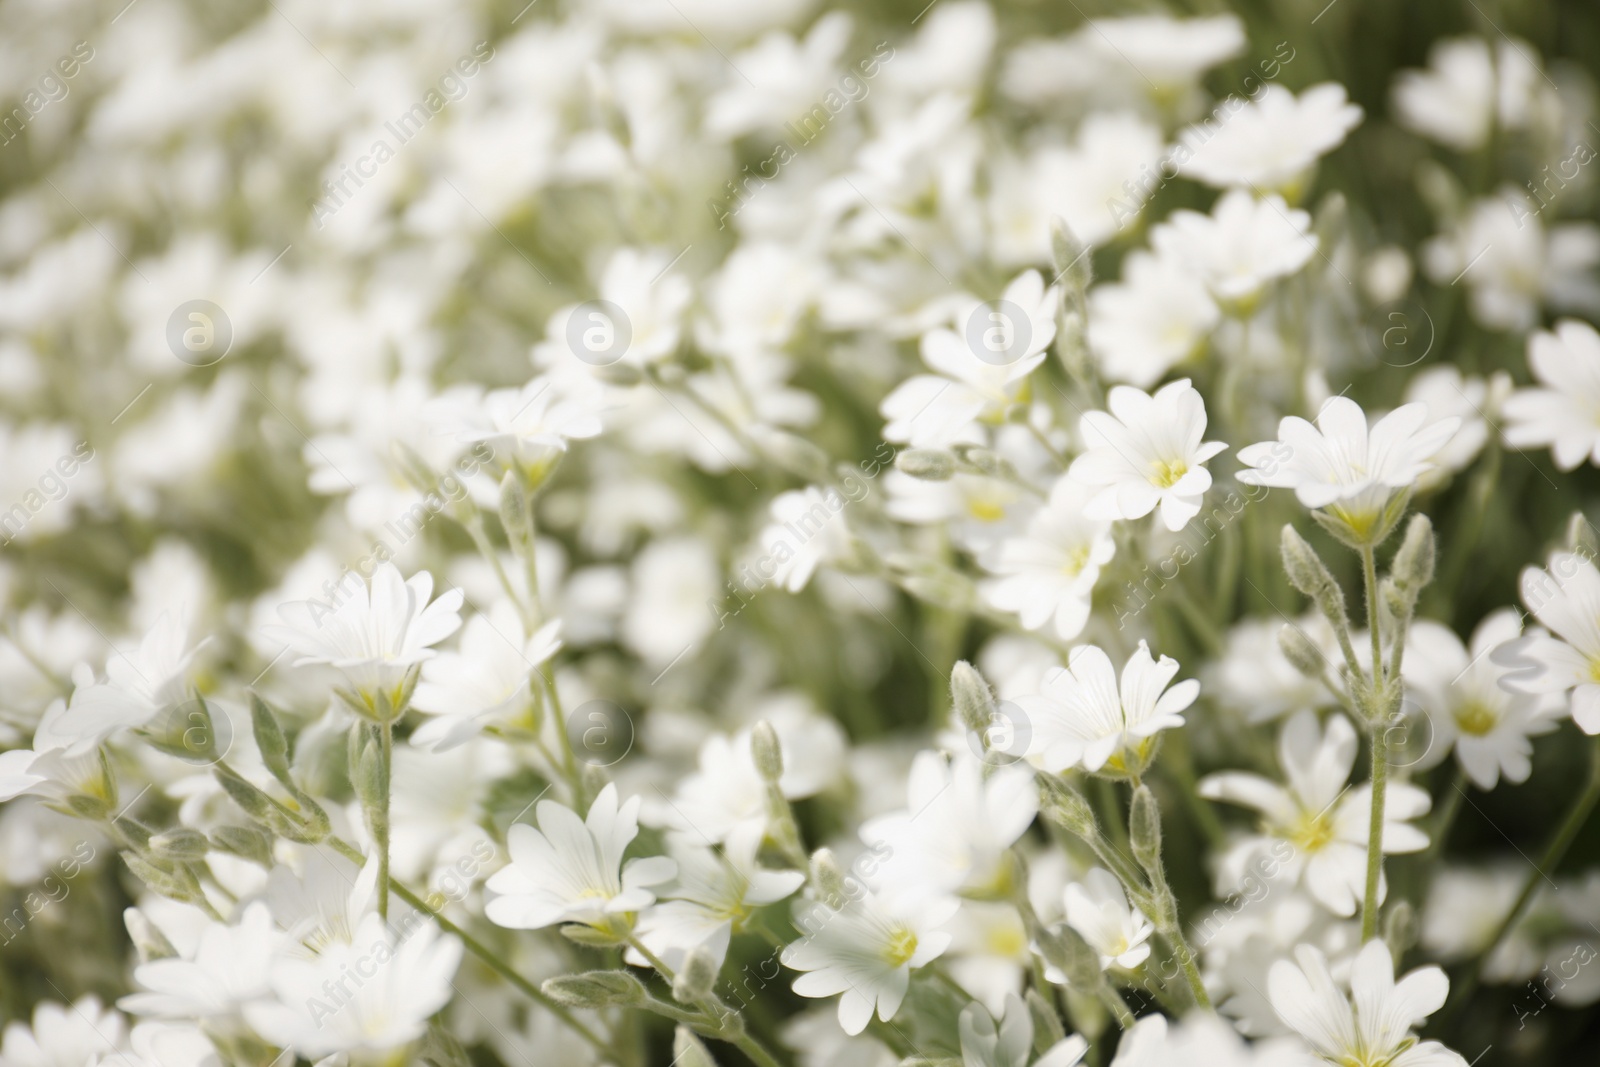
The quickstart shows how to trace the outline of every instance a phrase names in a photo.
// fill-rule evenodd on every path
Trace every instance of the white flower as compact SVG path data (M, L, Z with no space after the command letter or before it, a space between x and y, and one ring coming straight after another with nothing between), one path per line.
M799 871L763 869L757 863L750 841L719 853L682 834L669 839L668 848L677 869L675 881L657 888L657 902L641 914L636 931L640 941L675 970L695 948L707 952L718 968L724 961L733 931L741 930L756 908L780 901L799 889L806 877ZM630 961L644 967L647 961L630 948Z
M1274 842L1286 842L1295 850L1278 875L1288 884L1301 883L1323 905L1339 916L1353 916L1364 894L1370 819L1371 785L1348 786L1358 747L1355 729L1343 715L1330 716L1325 734L1312 711L1303 711L1287 721L1279 738L1279 757L1286 785L1246 772L1224 772L1206 777L1200 784L1200 796L1253 808L1262 815L1260 834L1244 838L1223 857L1218 876L1219 889L1226 893L1243 884L1263 853L1275 853ZM1399 782L1389 785L1381 847L1386 854L1417 852L1428 846L1428 837L1407 822L1427 812L1431 804L1428 793ZM1379 900L1387 887L1380 875Z
M1419 478L1419 488L1432 488L1471 464L1488 441L1490 427L1513 390L1510 375L1498 370L1487 378L1465 377L1456 366L1440 365L1422 371L1408 383L1404 397L1405 403L1425 403L1431 415L1438 417L1456 417L1461 420L1460 429L1430 458L1436 468Z
M844 12L834 11L817 20L801 42L783 31L768 32L758 43L729 60L741 70L749 71L751 80L733 79L707 102L705 125L710 134L726 140L765 128L777 129L782 123L804 113L832 87L837 61L849 41L853 20Z
M1053 620L1056 634L1066 641L1080 634L1088 620L1092 592L1102 567L1116 552L1108 520L1091 518L1085 513L1092 491L1064 475L1055 482L1046 506L1033 514L1023 535L1002 540L984 559L985 568L999 577L982 585L982 595L994 608L1018 613L1022 626L1033 631Z
M1016 765L998 768L985 777L983 763L963 748L949 761L940 752L919 751L907 777L907 809L869 819L861 828L861 839L869 845L886 845L889 853L873 883L884 893L1000 895L1007 886L1011 870L1008 850L1027 829L1038 810L1038 794L1031 769Z
M1108 766L1119 772L1137 772L1148 759L1158 732L1183 725L1183 712L1199 695L1199 683L1191 678L1167 689L1180 665L1166 655L1155 661L1143 640L1123 668L1120 683L1107 653L1093 645L1080 646L1070 651L1067 669L1057 667L1047 673L1038 695L1018 697L1015 702L1027 716L1032 734L1027 756L1044 770L1055 774L1077 765L1092 773Z
M378 565L368 585L347 574L337 589L333 605L317 599L290 602L278 608L284 624L263 628L301 654L296 664L328 664L340 670L354 687L354 696L374 715L392 714L404 706L410 681L421 663L435 655L432 646L454 632L462 624L458 612L465 595L460 589L451 590L431 601L433 575L422 570L406 581L391 562Z
M1159 506L1163 522L1169 530L1180 531L1198 512L1212 479L1203 464L1227 447L1221 442L1202 442L1207 423L1204 401L1186 378L1163 386L1153 396L1131 386L1114 386L1108 397L1109 414L1097 411L1085 413L1079 427L1086 451L1073 461L1068 474L1079 482L1104 487L1087 504L1084 514L1097 519L1139 519Z
M532 706L531 675L561 649L561 620L553 619L525 637L521 615L510 599L497 601L487 614L474 615L462 629L459 652L444 651L424 662L411 705L432 717L412 733L411 742L441 751L452 748L477 735L487 725L518 724Z
M547 339L534 348L534 363L562 378L592 371L596 366L619 360L637 366L667 358L677 350L682 334L682 318L694 293L688 279L671 270L673 253L649 252L623 247L611 255L598 283L598 299L614 306L610 309L593 302L564 308L552 314L547 326ZM613 321L615 311L620 309L622 321Z
M773 522L760 532L762 553L755 565L760 578L770 578L789 592L799 592L809 581L819 564L848 556L852 534L842 514L850 501L836 489L810 486L803 490L783 492L769 505Z
M806 935L781 951L781 961L791 969L807 972L794 980L793 991L805 997L827 997L842 994L838 1010L840 1026L851 1036L862 1033L876 1009L879 1020L891 1020L903 1002L912 972L939 957L949 945L952 935L937 929L954 915L959 903L949 898L886 900L868 892L836 909L813 903L799 909L795 923Z
M1179 135L1187 157L1180 160L1182 173L1215 188L1241 186L1260 192L1282 192L1291 202L1305 185L1309 172L1320 157L1338 147L1362 118L1362 108L1349 102L1344 85L1328 82L1311 87L1297 97L1279 84L1267 85L1254 100L1231 113L1224 112L1217 121L1189 127Z
M42 1000L35 1005L31 1017L32 1025L16 1020L6 1025L0 1045L0 1062L9 1067L82 1067L96 1056L125 1047L127 1026L122 1014L103 1006L97 996L86 995L69 1006Z
M1434 966L1419 968L1395 982L1393 958L1383 940L1372 940L1363 947L1352 966L1348 997L1335 983L1324 955L1314 947L1304 944L1295 950L1295 962L1279 961L1269 973L1269 993L1275 1010L1324 1060L1339 1067L1465 1067L1465 1059L1435 1041L1418 1042L1411 1031L1444 1004L1450 984L1441 969Z
M1111 380L1147 388L1161 379L1167 371L1196 355L1222 315L1205 286L1191 270L1169 257L1136 250L1125 259L1121 282L1098 285L1091 292L1087 338L1103 374Z
M431 920L409 912L390 927L374 912L367 913L349 942L330 941L312 958L280 957L271 968L271 988L276 997L246 1007L246 1016L259 1033L273 1043L312 1059L339 1053L393 1053L423 1036L430 1018L454 996L453 980L463 951L459 939L441 933Z
M1242 53L1246 43L1244 28L1237 16L1229 14L1214 17L1179 19L1158 15L1093 19L1082 33L1084 40L1099 53L1107 64L1120 63L1130 67L1133 77L1147 86L1160 103L1195 83L1205 71Z
M1430 49L1427 69L1402 71L1396 77L1392 95L1398 120L1412 131L1464 153L1480 149L1487 141L1492 129L1513 130L1529 125L1535 101L1540 96L1542 72L1527 58L1528 44L1507 38L1497 43L1492 53L1488 41L1467 36L1437 41Z
M1427 717L1427 762L1443 760L1453 748L1463 770L1481 790L1493 789L1502 775L1514 784L1526 781L1530 773L1532 746L1528 738L1552 731L1565 704L1554 694L1534 695L1509 692L1498 683L1508 669L1490 658L1494 649L1517 639L1522 631L1517 611L1507 608L1488 615L1474 630L1469 650L1449 628L1428 620L1417 620L1409 631L1402 671L1408 687Z
M496 462L528 472L536 481L542 477L559 453L567 450L569 440L593 438L602 432L601 414L607 404L600 384L586 380L560 382L549 374L536 377L520 388L495 389L486 393L475 384L453 387L428 406L426 414L438 433L450 435L464 444L487 444Z
M1593 314L1600 305L1600 285L1591 273L1600 262L1600 228L1590 223L1556 224L1547 229L1541 220L1542 207L1517 186L1507 185L1495 195L1475 201L1447 232L1427 240L1421 250L1421 261L1429 278L1440 285L1463 283L1470 287L1473 319L1491 330L1521 332L1536 326L1543 305Z
M1128 189L1129 176L1150 172L1159 162L1163 143L1160 129L1133 112L1093 111L1082 120L1073 147L1047 143L1022 159L1003 158L994 164L988 207L991 245L996 262L1008 266L1044 262L1050 259L1051 219L1060 216L1076 239L1091 248L1102 246L1135 221L1145 202L1145 191Z
M1336 663L1340 654L1333 630L1320 613L1312 613L1287 623L1274 619L1244 619L1230 629L1224 655L1207 667L1203 685L1216 703L1244 716L1250 723L1264 723L1296 711L1332 706L1334 698L1320 682L1306 677L1283 655L1279 635L1284 628L1293 627L1309 638L1314 646L1322 650L1330 664Z
M1420 927L1421 945L1435 958L1451 963L1489 951L1503 923L1518 902L1526 878L1514 858L1486 868L1445 867L1431 880ZM1539 935L1530 927L1543 920L1544 893L1537 895L1517 924L1484 963L1484 978L1491 982L1505 982L1532 977L1538 971L1543 958Z
M1201 277L1214 297L1226 307L1250 309L1269 281L1294 274L1306 264L1318 248L1318 239L1310 230L1310 214L1290 207L1275 193L1258 200L1245 191L1236 188L1221 196L1209 216L1190 210L1177 210L1151 233L1152 247L1186 264Z
M1506 443L1513 448L1550 447L1556 467L1568 472L1586 461L1600 467L1600 332L1586 322L1570 319L1560 321L1553 332L1539 331L1528 338L1527 362L1540 387L1516 390L1504 403Z
M285 942L266 903L256 902L245 908L236 925L207 922L192 953L142 963L133 970L136 983L149 991L125 995L119 1002L120 1008L135 1015L204 1021L222 1029L238 1024L245 1008L269 993L269 967Z
M1088 1050L1088 1042L1080 1036L1072 1035L1060 1040L1034 1059L1034 1026L1029 1007L1013 992L1005 998L1004 1012L998 1026L983 1005L971 1004L961 1012L958 1024L964 1067L1036 1067L1076 1067Z
M187 645L187 627L178 615L163 613L132 655L114 651L106 663L107 682L78 684L68 705L53 707L42 716L35 738L35 748L40 751L60 750L68 757L89 753L108 737L121 730L146 726L163 711L176 707L188 698L188 679L191 664L200 647Z
M732 736L718 733L706 738L700 749L697 771L682 779L670 805L659 814L670 827L695 839L728 844L737 854L749 850L766 835L770 813L765 782L755 764L751 746L751 730L745 729ZM817 793L831 781L847 747L842 733L834 720L806 711L772 715L768 720L778 734L783 761L783 774L777 786L786 798L794 801Z
M899 385L881 404L880 411L888 421L883 432L886 440L918 447L941 447L970 436L970 425L977 420L997 421L1018 398L1025 378L1042 362L1055 333L1057 289L1047 289L1037 270L1021 273L1006 289L999 304L973 305L957 324L961 332L941 327L922 336L921 356L935 374L916 375Z
M538 829L520 823L512 825L506 837L512 863L490 877L485 887L495 895L486 905L485 914L495 924L516 929L536 929L568 921L603 927L651 904L656 898L649 888L673 877L677 868L671 859L661 855L622 862L624 850L637 834L638 796L619 806L616 784L607 785L593 801L585 820L557 801L541 800L537 807Z
M1294 415L1280 420L1278 441L1258 443L1239 450L1239 459L1255 469L1240 472L1237 479L1246 484L1293 488L1301 504L1310 509L1326 509L1360 535L1374 531L1393 495L1410 487L1434 466L1431 460L1458 429L1461 420L1451 417L1429 421L1429 409L1421 403L1402 405L1370 426L1359 404L1338 395L1324 403L1315 425Z
M1570 691L1571 717L1586 734L1600 734L1600 574L1591 558L1572 552L1552 553L1547 570L1531 566L1524 569L1520 578L1521 597L1535 617L1554 634L1536 630L1491 654L1501 665L1517 668L1501 677L1501 685L1512 692L1531 694L1562 694Z
M1099 954L1102 968L1134 969L1150 955L1149 937L1153 932L1153 925L1137 908L1130 905L1118 879L1108 871L1097 867L1087 872L1081 881L1070 883L1064 890L1065 921Z
M678 662L713 629L719 617L707 606L726 591L720 586L722 572L708 542L692 535L655 539L634 557L632 568L632 589L620 630L624 643L658 670Z

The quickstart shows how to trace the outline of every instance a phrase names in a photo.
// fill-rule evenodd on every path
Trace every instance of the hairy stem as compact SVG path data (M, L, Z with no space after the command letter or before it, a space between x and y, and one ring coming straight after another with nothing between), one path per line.
M1382 658L1377 579L1373 546L1368 545L1361 548L1361 556L1372 651L1371 684L1367 691L1374 706L1361 709L1366 713L1372 751L1370 818L1365 888L1362 912L1362 941L1371 940L1377 933L1379 888L1382 878L1383 836L1387 779L1387 737L1381 721L1383 708L1378 707L1384 687L1384 667ZM1353 660L1350 665L1353 671L1358 669Z

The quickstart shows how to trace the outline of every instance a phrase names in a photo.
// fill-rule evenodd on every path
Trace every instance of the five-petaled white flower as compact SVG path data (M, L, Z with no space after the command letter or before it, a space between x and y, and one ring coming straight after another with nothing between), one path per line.
M1109 413L1094 411L1084 414L1079 429L1087 450L1073 461L1068 473L1076 480L1103 488L1088 502L1084 513L1095 519L1138 519L1159 507L1163 523L1172 531L1181 530L1200 510L1202 498L1213 480L1203 464L1227 447L1222 442L1202 442L1207 423L1203 399L1186 378L1163 386L1153 396L1130 386L1113 387L1108 398Z
M1353 916L1364 894L1371 807L1371 784L1352 787L1348 784L1359 746L1354 727L1343 715L1331 715L1324 733L1312 711L1301 711L1286 723L1280 736L1279 759L1288 783L1284 784L1247 772L1221 772L1200 781L1200 796L1256 809L1262 816L1260 833L1243 838L1224 854L1218 872L1219 892L1229 893L1241 886L1267 853L1276 856L1284 841L1295 850L1277 876L1287 884L1302 883L1313 897L1338 916ZM1427 812L1432 804L1427 792L1401 782L1388 786L1381 845L1386 854L1417 852L1428 846L1428 836L1407 822ZM1386 884L1380 877L1379 900L1386 894Z
M914 758L907 782L907 808L866 821L860 835L869 845L884 844L889 852L875 883L898 893L1000 895L1008 888L1011 869L1008 850L1027 829L1038 810L1038 794L1031 770L1022 766L999 767L985 778L983 763L963 748L949 762L940 752L923 751Z
M506 837L512 863L491 876L485 887L495 895L486 905L485 914L495 924L516 929L537 929L565 921L605 928L619 922L631 922L629 916L654 903L655 895L649 888L674 877L677 865L666 856L641 857L622 863L623 852L637 834L638 796L619 805L617 787L608 783L592 803L585 820L559 801L543 800L537 806L538 829L520 823L511 826Z
M1503 403L1507 423L1504 433L1507 444L1515 448L1550 447L1556 467L1567 472L1587 461L1600 467L1600 333L1587 323L1570 319L1559 322L1553 332L1538 331L1528 339L1527 356L1529 367L1542 386L1516 391Z
M1566 704L1555 694L1529 694L1510 692L1499 684L1508 669L1491 657L1494 650L1517 639L1522 631L1517 612L1506 607L1489 615L1475 628L1469 649L1449 628L1429 620L1417 620L1409 631L1402 672L1409 690L1428 719L1428 750L1420 766L1428 766L1443 760L1453 750L1462 769L1481 790L1493 790L1502 774L1509 782L1526 782L1531 771L1531 738L1553 731Z
M1490 654L1499 664L1515 668L1500 681L1510 691L1531 694L1560 694L1570 692L1571 717L1586 734L1600 734L1600 572L1590 558L1575 552L1558 552L1551 555L1547 569L1530 566L1523 570L1520 581L1523 601L1536 618L1554 634L1537 629Z
M458 612L465 594L455 588L430 601L434 579L429 571L420 571L406 581L392 563L378 565L368 585L348 572L338 585L332 604L316 599L290 602L279 607L279 615L287 625L272 625L262 629L301 654L296 665L328 664L340 670L354 687L352 705L380 718L396 716L407 703L421 663L435 655L432 646L454 632L462 624Z
M1450 985L1442 970L1434 965L1414 970L1396 982L1392 955L1383 940L1372 940L1363 947L1351 967L1349 996L1338 987L1322 952L1309 944L1296 947L1294 962L1279 960L1269 971L1269 995L1274 1009L1288 1026L1301 1036L1323 1060L1338 1067L1465 1067L1465 1059L1436 1041L1419 1042L1411 1031L1444 1004Z
M1053 620L1056 635L1067 641L1081 633L1088 620L1092 593L1102 568L1116 553L1109 520L1090 517L1086 512L1092 491L1065 475L1055 482L1046 505L1031 517L1023 535L1003 540L984 556L984 567L998 577L981 585L982 596L995 608L1017 613L1024 628L1035 631Z
M1027 757L1045 770L1056 774L1076 765L1093 773L1107 766L1120 773L1136 773L1147 763L1159 731L1183 725L1183 713L1199 695L1199 681L1189 679L1167 688L1180 668L1178 662L1164 655L1156 662L1143 640L1123 668L1120 681L1107 654L1095 645L1080 646L1070 651L1067 668L1053 667L1043 678L1039 694L1015 698L1032 730Z
M960 905L953 898L891 898L867 892L835 909L815 902L798 909L795 924L805 935L782 950L781 961L792 969L807 972L794 980L793 991L805 997L827 997L842 994L838 1008L840 1026L850 1035L862 1033L876 1009L880 1021L892 1020L904 999L912 972L940 956L950 944L951 934L937 929L953 916Z
M1177 210L1150 234L1152 246L1190 266L1204 281L1213 296L1223 307L1243 313L1253 310L1264 287L1274 279L1298 272L1318 249L1318 238L1310 232L1310 214L1290 207L1275 193L1259 200L1237 188L1221 196L1209 216L1190 210Z
M500 599L487 614L475 614L462 629L459 651L440 653L425 662L411 704L431 717L411 735L411 743L443 752L464 743L490 725L534 726L528 716L534 701L531 682L538 668L561 650L561 620L551 619L525 638L522 617L510 599Z
M1340 145L1362 118L1362 108L1349 102L1345 86L1329 82L1310 87L1297 97L1281 85L1269 85L1221 125L1201 124L1180 133L1181 146L1188 151L1181 164L1182 173L1214 187L1239 187L1283 193L1292 202L1304 188L1310 171L1320 157Z
M800 871L761 868L755 860L755 841L732 842L720 853L683 834L668 838L668 847L677 868L675 881L657 888L658 901L641 915L636 932L640 941L672 968L679 969L691 951L699 949L707 953L718 967L726 957L732 934L742 929L756 908L782 900L798 890L806 878ZM630 961L640 966L648 965L644 957L630 948Z
M1102 968L1136 969L1149 955L1151 950L1148 940L1154 927L1139 909L1129 904L1126 894L1117 878L1107 870L1096 867L1087 872L1081 881L1068 884L1064 891L1065 920L1099 955Z
M1240 460L1255 469L1240 471L1237 480L1249 484L1294 489L1302 506L1327 510L1359 537L1374 534L1393 495L1414 486L1417 479L1433 467L1432 459L1457 430L1461 420L1451 417L1429 422L1429 409L1421 403L1406 404L1387 414L1370 427L1360 404L1338 395L1325 402L1315 424L1293 415L1280 420L1278 441L1253 444L1239 451Z
M1041 363L1055 334L1056 288L1046 288L1038 272L1030 269L1011 281L997 305L976 304L958 324L962 332L943 327L924 334L920 348L925 363L937 373L917 375L900 384L880 405L880 412L889 420L883 431L886 440L918 447L941 447L960 440L971 440L973 422L997 419L1020 398L1026 377Z

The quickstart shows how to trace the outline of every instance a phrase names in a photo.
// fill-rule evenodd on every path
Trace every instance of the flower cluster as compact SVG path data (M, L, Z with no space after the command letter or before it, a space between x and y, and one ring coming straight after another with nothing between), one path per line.
M9 84L0 137L0 1067L515 1067L714 1067L1452 1067L1595 1062L1600 989L1600 550L1600 261L1592 14L1576 1L1393 16L1369 3L1112 7L944 0L918 10L877 0L482 0L207 7L196 0L2 0Z

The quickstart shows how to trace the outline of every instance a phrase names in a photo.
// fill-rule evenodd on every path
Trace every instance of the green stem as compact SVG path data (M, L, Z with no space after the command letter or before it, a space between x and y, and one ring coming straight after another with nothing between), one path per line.
M1384 811L1387 781L1386 736L1382 730L1373 730L1372 737L1371 805L1365 889L1362 916L1362 943L1376 936L1379 904L1378 896L1382 870L1382 842L1384 823Z
M374 821L374 839L379 853L378 880L378 911L380 918L387 922L389 893L391 888L390 867L390 808L392 757L392 723L386 719L380 726L380 756L384 788L377 817Z
M1502 921L1493 938L1482 952L1475 956L1462 978L1452 986L1452 1003L1445 1018L1453 1018L1471 997L1480 980L1483 967L1499 948L1522 918L1541 882L1549 880L1549 873L1558 867L1600 800L1600 737L1591 741L1589 779L1584 791L1578 796L1563 822L1536 864L1530 870L1514 905Z
M1360 550L1363 568L1363 574L1372 653L1372 664L1371 671L1374 693L1384 680L1384 667L1382 658L1377 579L1376 575L1375 550L1370 544ZM1357 665L1352 661L1351 670L1357 669Z
M1372 753L1370 816L1365 887L1362 915L1362 943L1376 937L1379 905L1378 896L1382 872L1382 846L1387 779L1387 736L1381 721L1380 709L1376 706L1363 709L1367 714ZM1373 546L1367 545L1360 550L1362 563L1372 650L1371 684L1368 690L1375 705L1383 691L1384 667L1382 662L1377 580ZM1357 665L1352 661L1351 670L1358 670Z

